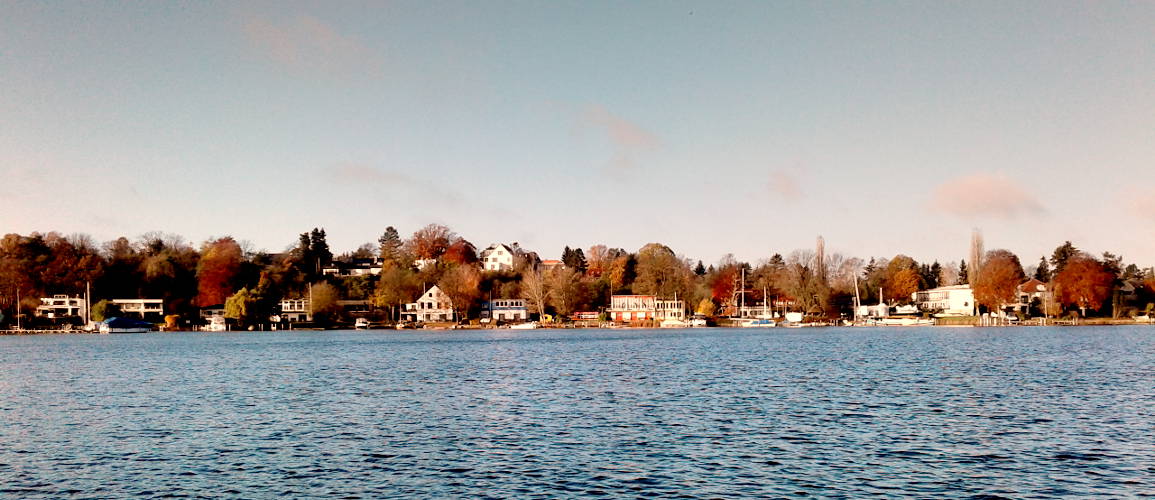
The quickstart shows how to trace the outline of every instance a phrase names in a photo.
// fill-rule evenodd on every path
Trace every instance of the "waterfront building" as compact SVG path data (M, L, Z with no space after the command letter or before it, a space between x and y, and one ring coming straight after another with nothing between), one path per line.
M915 303L921 311L936 311L935 317L952 316L973 316L975 312L974 294L969 284L946 286L918 292L914 294Z
M282 299L279 304L280 314L280 319L287 322L312 321L311 303L308 298L298 298L296 299Z
M201 308L199 312L199 317L203 320L207 321L215 317L223 317L225 313L225 309L223 305L217 305Z
M493 319L499 321L524 321L528 320L528 311L524 299L493 299L482 303L481 310L481 318L486 319Z
M645 321L662 321L666 319L684 320L685 315L684 301L676 299L672 300L660 299L653 295L612 295L611 300L611 306L607 311L613 321L618 322L631 323Z
M453 321L455 317L451 299L435 285L424 293L416 302L404 304L401 315L403 320L421 322L436 322Z
M514 269L514 259L515 253L513 249L504 244L496 244L491 245L480 253L480 258L483 270L488 271L508 271Z
M85 300L80 297L70 297L66 295L54 295L50 298L40 298L41 304L35 309L35 315L39 317L53 318L78 317L85 317Z
M111 299L112 303L118 305L123 317L135 317L144 320L149 320L160 321L164 319L164 312L163 299L146 299L138 298L136 299Z

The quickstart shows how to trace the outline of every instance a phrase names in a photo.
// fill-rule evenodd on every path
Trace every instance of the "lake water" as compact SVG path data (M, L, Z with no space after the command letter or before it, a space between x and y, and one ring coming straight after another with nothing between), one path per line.
M370 331L0 337L0 497L234 496L239 497L651 497L881 496L1015 498L1155 496L1155 327L1080 328L929 329L617 330L426 332Z

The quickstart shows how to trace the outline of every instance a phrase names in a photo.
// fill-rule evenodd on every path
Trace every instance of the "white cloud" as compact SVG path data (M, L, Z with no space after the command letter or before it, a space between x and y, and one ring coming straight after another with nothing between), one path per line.
M1046 211L1037 198L1020 187L1005 175L979 172L949 180L936 188L930 206L936 210L960 216L976 216L1008 219L1024 215L1037 215Z

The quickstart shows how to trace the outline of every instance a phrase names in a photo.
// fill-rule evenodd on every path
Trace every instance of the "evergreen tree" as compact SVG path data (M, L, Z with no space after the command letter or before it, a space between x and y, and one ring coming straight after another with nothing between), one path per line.
M318 264L318 268L331 264L333 256L327 243L326 238L326 234L324 229L314 228L311 233L310 238L311 245L310 247Z
M390 262L397 263L400 259L402 241L397 230L392 226L388 226L383 234L378 240L380 247L380 256L382 260Z
M875 258L871 257L868 263L863 270L863 279L868 280L872 274L876 271L877 267Z
M1061 245L1054 250L1050 262L1053 268L1052 272L1052 276L1060 274L1065 267L1068 260L1073 257L1079 254L1079 250L1069 241L1065 241L1063 245Z
M1049 282L1052 275L1050 271L1046 257L1042 256L1033 276L1036 279L1043 282Z
M969 284L969 277L968 268L965 259L960 261L959 270L958 284Z
M923 265L922 278L923 276L923 283L926 287L927 290L939 288L939 276L942 276L942 266L936 261L929 266Z
M700 277L706 275L707 270L700 259L694 269L695 274Z
M561 259L565 267L579 271L584 273L587 265L583 250L579 249L571 249L570 247L566 246L563 251Z
M783 257L780 253L775 253L770 259L768 264L772 268L776 270L784 269L786 265ZM871 262L873 263L873 258Z

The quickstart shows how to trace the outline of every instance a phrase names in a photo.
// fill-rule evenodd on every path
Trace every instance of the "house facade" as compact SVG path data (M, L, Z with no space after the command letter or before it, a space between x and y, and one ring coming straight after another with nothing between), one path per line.
M439 322L454 321L456 316L453 310L452 303L448 296L435 285L424 293L416 302L405 304L401 314L403 320L419 322Z
M919 291L914 294L915 303L921 311L938 311L935 315L936 317L953 316L972 316L976 313L973 291L969 284L946 286L923 291Z
M493 244L481 252L480 259L483 270L488 271L508 271L514 268L514 250L505 244Z
M280 318L283 321L289 322L312 321L311 304L310 300L306 298L301 298L297 299L282 299L279 304Z
M491 319L499 321L524 321L528 320L528 310L524 299L493 299L482 303L481 316L484 319Z
M164 314L163 299L113 299L110 301L118 306L123 316L130 317L135 317L146 320L163 320Z
M86 307L84 299L79 297L70 297L66 295L55 295L50 298L40 298L41 304L35 309L35 315L41 317L54 318L77 317L84 317L86 314Z
M676 319L681 320L685 318L684 304L683 300L672 300L660 299L652 295L613 295L611 299L611 306L607 311L614 322L631 323L649 321L661 321L667 319Z
M362 276L379 275L383 267L383 261L377 256L372 258L356 258L346 262L334 262L329 266L322 269L323 274L343 277L354 276Z

